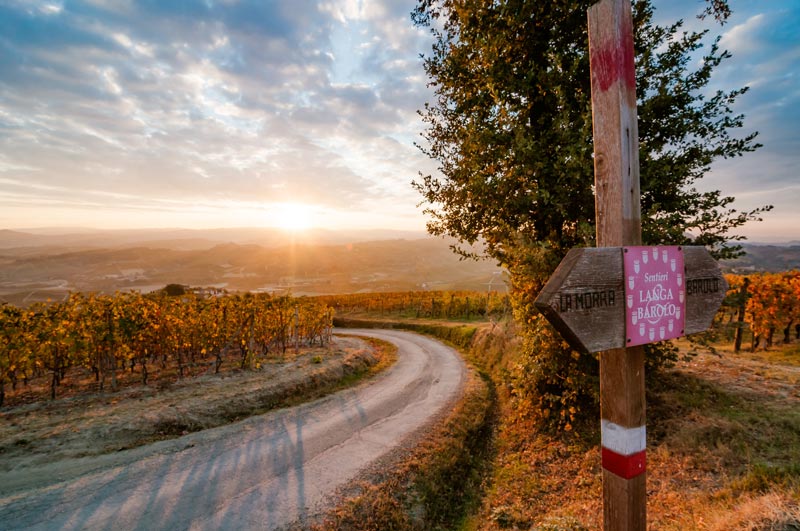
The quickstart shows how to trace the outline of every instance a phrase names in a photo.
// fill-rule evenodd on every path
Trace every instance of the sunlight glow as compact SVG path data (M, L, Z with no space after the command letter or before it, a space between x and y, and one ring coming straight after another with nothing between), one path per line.
M274 216L277 226L282 229L295 232L306 230L313 226L313 218L311 210L309 206L301 203L285 203L276 205L277 211Z

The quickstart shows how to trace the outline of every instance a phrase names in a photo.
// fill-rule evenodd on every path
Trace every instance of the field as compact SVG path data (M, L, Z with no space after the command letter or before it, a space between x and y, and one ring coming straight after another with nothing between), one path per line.
M51 300L65 300L70 291L110 293L135 290L147 293L173 283L222 289L277 294L310 295L438 289L464 289L483 290L499 270L492 261L461 261L450 249L446 240L402 233L397 234L393 240L364 241L370 234L330 234L293 238L268 231L209 233L199 231L138 233L119 231L98 234L64 235L37 238L32 235L12 234L0 230L0 300L20 306Z

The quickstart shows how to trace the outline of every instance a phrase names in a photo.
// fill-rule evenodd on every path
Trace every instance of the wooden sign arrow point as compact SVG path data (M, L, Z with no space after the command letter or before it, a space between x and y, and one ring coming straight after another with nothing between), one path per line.
M601 248L576 248L569 251L535 301L535 306L575 349L593 352L624 346L624 291L622 269L622 250L618 247Z

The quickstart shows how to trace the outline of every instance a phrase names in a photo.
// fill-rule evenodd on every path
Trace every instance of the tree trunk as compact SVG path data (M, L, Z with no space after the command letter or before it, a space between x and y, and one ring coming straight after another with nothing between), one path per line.
M177 361L179 372L179 378L183 378L184 376L184 366L183 362L182 349L179 348L177 351Z
M111 369L112 381L112 390L116 391L118 386L116 370L116 359L114 353L114 326L113 315L109 308L107 311L108 344L107 349L105 353L106 367ZM103 380L105 380L105 369L103 372Z
M240 341L240 370L244 370L246 366L247 354L247 346Z
M216 352L215 367L215 374L218 374L221 366L223 362L221 355L222 350L218 349Z
M787 344L791 342L791 329L794 321L790 321L784 330L784 334L783 343Z
M56 387L58 384L58 380L57 371L53 369L52 374L50 389L50 398L51 400L55 400L56 396Z
M112 390L117 392L118 387L117 374L116 359L113 353L109 353L109 360L111 368L112 380Z
M760 341L760 337L757 334L753 333L751 341L751 345L750 352L755 352L758 346Z

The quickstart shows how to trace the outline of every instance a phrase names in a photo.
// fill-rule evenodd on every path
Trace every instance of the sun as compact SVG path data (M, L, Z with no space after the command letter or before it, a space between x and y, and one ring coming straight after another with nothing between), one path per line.
M313 218L311 210L309 206L301 203L283 203L277 206L277 211L275 215L275 221L278 227L284 230L294 232L302 231L311 228Z

